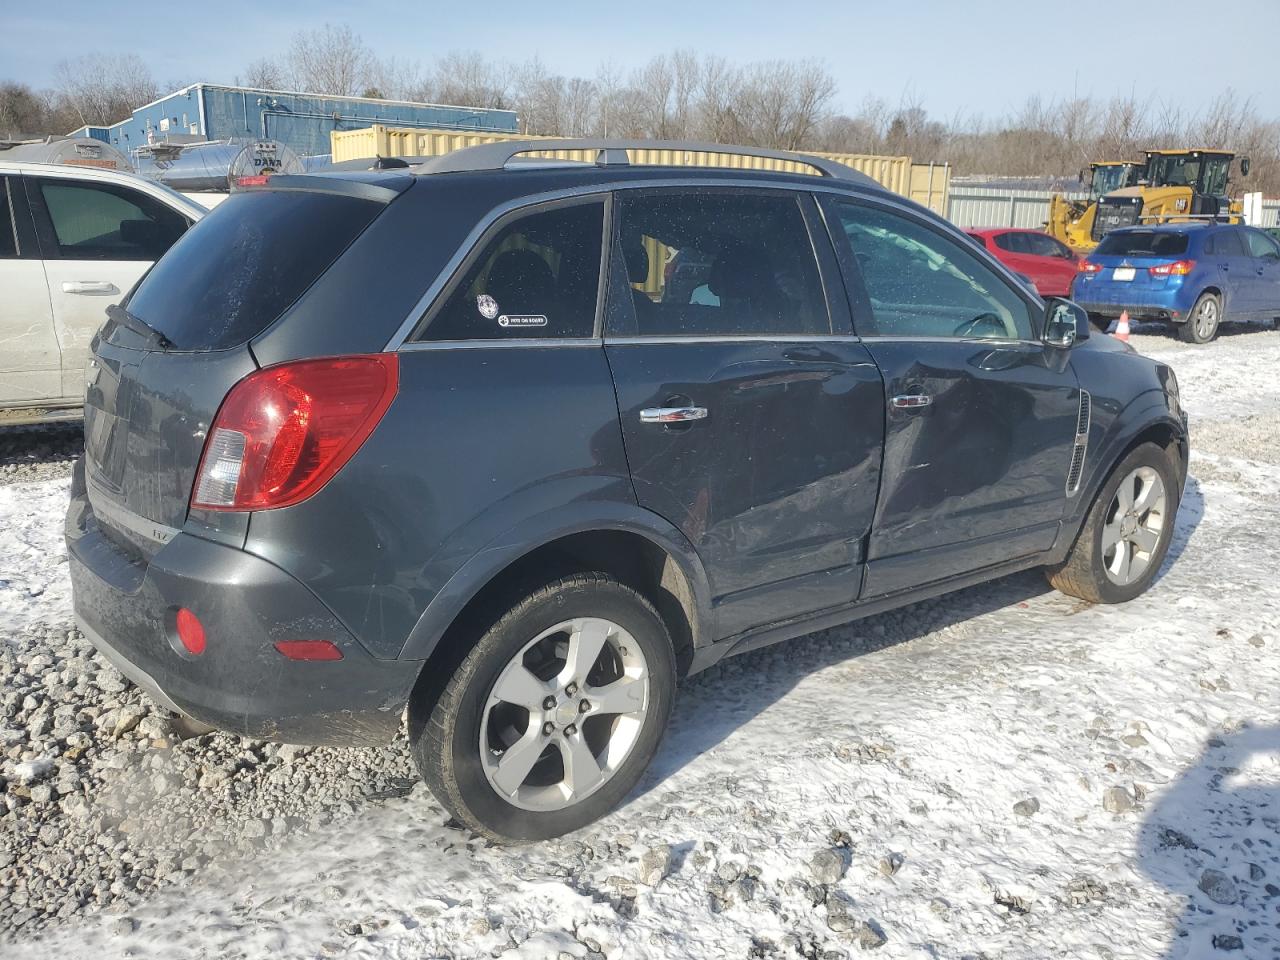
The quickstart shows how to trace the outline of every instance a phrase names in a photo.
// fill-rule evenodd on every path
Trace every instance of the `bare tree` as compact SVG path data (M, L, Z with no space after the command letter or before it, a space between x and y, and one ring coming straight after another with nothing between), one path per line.
M442 103L488 109L508 109L512 104L507 76L497 68L491 59L478 52L452 52L439 60L435 66L431 88L434 99Z
M376 79L375 56L350 26L325 24L322 28L300 31L294 35L287 58L288 69L294 88L306 92L336 96L355 96Z
M288 83L285 69L278 60L270 58L261 58L251 63L246 67L243 81L246 86L262 89L273 90L280 90L286 87Z
M49 132L50 111L48 101L25 84L7 81L0 83L0 138L17 138L26 135L40 135Z
M55 68L57 102L82 125L107 125L126 118L134 108L158 98L159 90L146 64L135 54L112 56L94 53L62 61Z

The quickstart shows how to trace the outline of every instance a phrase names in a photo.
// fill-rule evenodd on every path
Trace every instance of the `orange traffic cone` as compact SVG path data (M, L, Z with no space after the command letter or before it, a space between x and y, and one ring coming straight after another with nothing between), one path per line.
M1129 341L1130 329L1129 317L1127 311L1122 311L1116 326L1116 329L1113 335L1118 339L1126 343Z

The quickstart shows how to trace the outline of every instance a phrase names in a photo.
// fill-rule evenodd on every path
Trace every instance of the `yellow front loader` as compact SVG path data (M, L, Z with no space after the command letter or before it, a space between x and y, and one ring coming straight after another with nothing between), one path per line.
M1146 164L1133 161L1098 161L1090 164L1089 199L1068 200L1062 193L1051 196L1046 232L1078 252L1090 250L1097 244L1092 238L1097 199L1111 192L1136 185L1145 173ZM1081 181L1085 177L1082 170Z
M1215 220L1236 223L1241 221L1242 203L1228 197L1231 167L1236 155L1228 151L1213 149L1180 149L1176 150L1148 150L1141 178L1134 183L1106 190L1071 220L1063 205L1068 202L1056 196L1051 201L1047 231L1067 243L1077 252L1086 253L1094 249L1107 233L1120 227L1203 220ZM1249 158L1240 158L1240 175L1248 176Z

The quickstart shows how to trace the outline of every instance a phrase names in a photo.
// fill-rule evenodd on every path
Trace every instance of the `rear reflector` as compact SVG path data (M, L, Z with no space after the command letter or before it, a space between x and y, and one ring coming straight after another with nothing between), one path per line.
M185 608L180 608L176 615L176 629L180 642L186 651L195 656L201 655L205 650L206 644L205 632L202 624L195 614Z
M334 661L344 659L341 651L335 644L327 640L296 640L294 641L278 641L274 645L279 652L289 659L303 661Z
M316 493L343 467L373 431L395 397L398 387L398 360L396 354L388 353L291 362L255 371L233 386L214 420L203 453L191 505L195 509L245 511L277 508L299 503Z

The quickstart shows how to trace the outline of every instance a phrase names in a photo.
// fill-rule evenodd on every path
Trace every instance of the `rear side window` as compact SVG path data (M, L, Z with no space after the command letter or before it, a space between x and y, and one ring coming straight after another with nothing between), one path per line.
M156 260L163 255L188 228L188 220L171 207L141 192L114 184L45 180L38 180L39 191L49 215L57 245L56 256L62 259L140 261Z
M375 201L318 192L257 191L232 195L196 224L143 279L128 301L128 310L168 337L178 350L215 350L240 345L263 331L290 306L328 267L384 207Z
M413 339L430 341L497 340L516 338L590 338L594 332L601 264L604 205L602 199L527 213L510 221L488 241L438 311L428 318L425 328L416 333Z
M691 190L654 193L622 192L617 199L617 240L610 298L610 332L617 335L656 336L740 336L830 334L830 321L810 235L797 196L749 192L719 193Z
M1097 255L1150 257L1179 256L1187 252L1188 244L1188 235L1183 233L1148 231L1134 231L1130 232L1113 232L1104 237L1095 251Z

